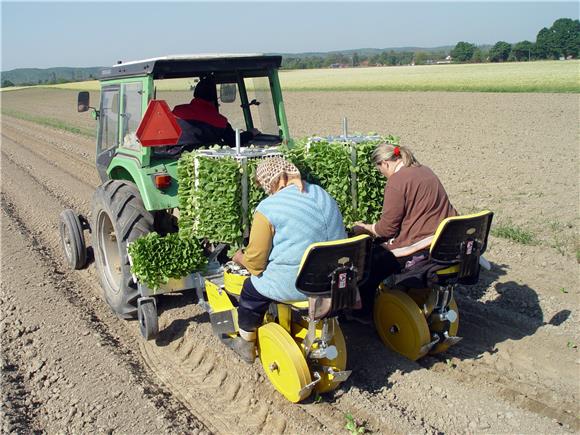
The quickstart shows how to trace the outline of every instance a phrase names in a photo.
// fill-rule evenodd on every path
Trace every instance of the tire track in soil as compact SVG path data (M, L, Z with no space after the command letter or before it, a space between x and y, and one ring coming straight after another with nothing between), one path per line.
M191 339L189 354L196 350L204 355L205 363L201 364L190 382L176 384L175 379L188 378L179 365L188 365L187 357L178 356L178 364L174 366L165 364L167 360L175 360L174 352L163 353L159 360L159 353L144 350L143 355L149 365L160 379L165 380L167 387L173 390L181 386L183 390L203 391L204 394L193 397L191 393L181 394L195 414L212 416L204 419L208 427L214 427L217 432L229 433L232 427L244 428L252 432L257 432L260 427L264 427L266 433L321 432L341 432L344 427L343 411L331 406L291 405L278 395L268 382L260 388L259 395L252 389L248 394L240 395L241 385L252 385L253 379L242 382L238 379L234 384L235 394L228 388L221 397L216 392L216 386L227 385L226 379L229 373L241 372L240 367L243 363L233 364L227 361L232 359L233 354L221 361L219 365L228 367L225 371L210 360L208 350L203 343L196 343ZM56 199L57 203L66 208L78 208L81 201L70 197L79 195L77 191L73 191L71 195L63 195L57 186L61 185L51 180L55 175L42 170L41 165L50 166L45 162L32 159L24 166L13 159L22 160L22 156L13 157L2 150L2 154L5 159L3 171L9 180L31 180L32 186L24 189L21 181L18 187L11 182L4 185L6 192L3 196L4 202L11 204L18 202L11 199L13 189L38 195L41 191L45 203L48 196ZM29 203L42 203L41 198L31 201L29 195L19 203L28 219L34 221L33 225L41 229L40 233L46 233L46 220L36 215ZM52 227L56 228L60 206L50 201L50 205L44 209L43 215L52 215ZM52 253L60 256L58 236L51 232L53 236L47 246L52 245ZM78 274L85 275L90 287L98 286L95 273L83 271ZM229 410L224 417L214 420L215 403ZM272 405L267 406L255 397L272 396ZM239 409L247 409L251 414L247 424L243 423L243 413ZM211 334L211 329L207 323L201 328L200 334ZM133 331L135 340L142 340L135 329ZM370 416L367 420L369 428L373 427ZM222 344L217 345L225 352L229 352ZM197 412L200 408L206 410L205 415ZM206 378L213 379L206 388ZM256 370L251 370L251 374L257 374ZM377 428L382 426L385 431L384 425L377 424ZM43 174L42 178L33 174ZM214 358L220 356L212 352ZM285 414L290 414L293 418L288 418ZM87 279L91 274L94 280ZM193 384L198 388L192 389ZM194 372L190 366L189 371Z
M0 366L2 370L0 374L0 386L5 385L10 385L11 387L1 391L0 396L1 403L0 408L0 416L2 416L0 424L0 430L4 433L30 433L38 414L39 403L32 403L30 407L25 404L26 399L30 397L31 393L24 380L23 371L15 361L10 362L6 361L6 356L4 351L0 357ZM2 337L0 340L3 349L7 349L4 335L6 331L2 330Z
M18 212L16 207L7 197L4 193L0 193L0 201L1 209L17 228L20 233L27 241L31 249L40 257L44 267L52 272L46 277L56 291L63 297L79 312L85 323L86 327L96 332L104 346L108 348L128 370L133 378L132 382L143 386L143 394L152 401L168 422L176 422L176 430L190 429L194 427L203 428L199 420L187 410L185 406L173 398L171 392L160 386L153 380L136 352L124 344L120 338L111 333L111 327L92 306L92 302L87 299L87 295L80 289L74 272L63 272L61 265L55 258L54 253L26 223L22 216Z

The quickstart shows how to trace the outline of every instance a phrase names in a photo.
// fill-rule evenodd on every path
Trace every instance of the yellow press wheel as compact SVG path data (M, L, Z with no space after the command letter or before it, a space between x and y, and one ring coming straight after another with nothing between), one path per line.
M327 344L336 348L336 357L332 359L326 358L315 360L320 366L332 368L335 371L345 371L347 362L347 350L344 336L336 318L329 320L333 322L334 330L334 334ZM318 370L321 377L320 381L316 384L314 390L318 393L326 393L334 390L339 386L341 382L334 381L329 373ZM292 323L292 329L293 335L303 352L305 351L303 341L308 331L308 324L302 318L299 323ZM316 336L318 339L322 334L322 321L317 323ZM318 344L314 344L313 349L317 348Z
M459 324L459 313L457 304L454 298L452 298L449 303L448 310L453 310L457 315L457 316L454 322L450 323L448 333L449 337L457 336ZM440 343L433 347L429 353L434 354L441 353L447 350L452 344L446 343ZM446 326L445 322L438 321L431 324L429 329L433 332L443 332Z
M396 290L381 291L374 303L374 322L378 333L385 345L411 360L416 360L426 354L426 346L430 341L430 332L424 314L412 298L403 292Z
M307 385L311 383L311 376L306 361L300 348L284 328L275 323L268 323L258 328L258 351L261 362L265 372L273 386L285 397L291 402L296 403L308 397L311 393L311 389L304 389Z

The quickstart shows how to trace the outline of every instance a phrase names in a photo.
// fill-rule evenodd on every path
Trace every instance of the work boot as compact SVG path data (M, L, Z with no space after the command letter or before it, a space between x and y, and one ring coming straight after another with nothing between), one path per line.
M240 336L233 339L229 344L232 350L234 350L240 357L244 361L249 364L251 364L255 361L256 347L255 343L256 337L256 332L254 331L249 332L239 329Z

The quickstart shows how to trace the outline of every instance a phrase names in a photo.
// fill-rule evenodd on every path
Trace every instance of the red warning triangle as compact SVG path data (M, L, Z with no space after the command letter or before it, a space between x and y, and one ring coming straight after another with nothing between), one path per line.
M137 137L143 146L147 147L154 146L158 146L175 145L178 141L181 134L181 129L177 122L175 117L164 100L151 100L136 133Z

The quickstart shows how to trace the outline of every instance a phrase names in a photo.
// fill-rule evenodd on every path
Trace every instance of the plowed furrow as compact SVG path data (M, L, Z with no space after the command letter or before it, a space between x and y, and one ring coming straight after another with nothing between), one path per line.
M96 177L94 171L89 171L82 166L72 165L66 156L51 156L32 147L24 145L7 138L3 134L3 152L9 157L11 161L16 162L22 167L27 167L34 171L39 176L44 175L34 166L44 165L52 168L47 175L50 174L58 175L59 181L65 185L77 184L79 183L93 189L98 185L98 177Z
M188 427L201 427L200 423L180 402L176 400L169 391L157 384L142 364L132 339L123 324L100 305L94 305L92 292L86 292L86 285L80 285L79 281L83 281L81 274L66 270L58 260L59 256L45 239L43 235L28 224L26 216L22 215L21 210L3 191L0 195L0 202L3 213L18 229L41 259L43 268L52 272L45 277L59 297L64 298L79 314L86 328L89 328L98 335L103 346L107 347L111 353L115 355L117 360L127 368L131 377L126 381L142 386L144 394L147 398L156 404L159 412L170 422L175 421L175 430L181 430Z
M2 130L11 136L15 135L27 141L31 141L50 146L81 160L92 162L95 158L95 141L91 139L69 132L57 129L32 122L8 116L2 115Z

